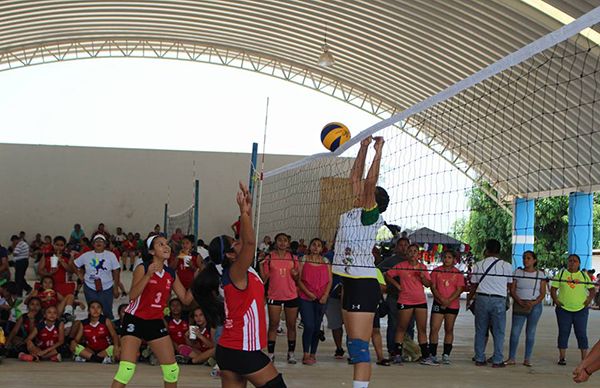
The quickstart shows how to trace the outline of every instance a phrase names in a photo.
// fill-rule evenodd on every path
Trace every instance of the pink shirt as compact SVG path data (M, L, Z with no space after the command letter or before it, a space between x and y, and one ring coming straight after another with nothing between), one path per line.
M426 266L424 264L420 263L414 266L410 265L408 261L404 261L395 265L392 269L388 270L386 274L391 278L399 277L401 289L398 296L398 304L411 305L417 305L427 303L426 297L421 279L421 273L424 273L426 279L430 280L430 276Z
M305 262L302 267L301 280L305 287L319 299L322 297L325 292L329 282L329 272L328 265L324 263L320 264L316 264ZM307 300L312 300L301 290L299 291L300 298Z
M443 266L439 266L432 271L431 275L432 285L437 291L440 296L444 298L449 298L459 287L465 287L465 279L463 274L455 267L448 269ZM451 309L459 309L460 305L459 298L455 298L447 307Z
M298 258L287 251L284 257L279 257L277 252L272 252L265 260L263 266L264 271L269 273L267 298L272 300L285 301L295 299L298 297L298 292L296 284L290 272L293 268L298 269Z

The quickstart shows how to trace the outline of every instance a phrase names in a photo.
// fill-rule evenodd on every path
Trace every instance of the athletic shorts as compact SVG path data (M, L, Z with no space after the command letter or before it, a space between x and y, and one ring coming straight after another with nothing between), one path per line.
M167 327L162 319L148 320L143 319L130 314L126 313L121 324L121 331L124 336L131 335L146 341L149 342L169 335Z
M233 372L240 375L248 375L256 372L264 368L271 362L268 356L260 350L256 351L249 351L237 350L217 345L215 353L215 357L220 369Z
M284 308L298 308L299 306L299 298L289 300L285 301L279 300L267 299L267 303L268 305L279 306L283 305Z
M333 330L341 329L343 325L343 321L341 304L341 300L337 298L330 297L327 301L326 309L325 314L327 318L327 325L328 329Z
M368 312L373 313L377 311L378 306L381 296L381 291L379 283L376 278L354 278L342 277L343 290L342 293L342 308L349 312Z
M423 309L427 310L428 308L427 302L422 304L411 305L405 304L397 304L397 306L398 310L417 309Z
M434 314L447 314L458 315L459 311L459 309L444 308L434 301L432 306L431 313Z

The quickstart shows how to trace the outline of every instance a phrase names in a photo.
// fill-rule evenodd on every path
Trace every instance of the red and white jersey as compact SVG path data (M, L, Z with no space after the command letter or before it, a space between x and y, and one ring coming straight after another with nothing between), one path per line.
M58 300L58 296L56 291L52 289L46 289L38 291L38 296L41 299L42 303L42 308L45 309L52 306L55 307L57 306L59 302Z
M140 296L130 302L125 312L143 319L163 319L164 315L164 310L171 293L171 289L176 277L175 271L167 266L163 265L163 270L153 274L143 290ZM143 263L144 269L146 272L150 263Z
M266 316L264 306L264 285L258 274L252 268L248 268L248 284L245 290L240 290L234 285L229 276L229 269L224 269L222 280L224 292L225 321L222 334L219 340L219 345L228 348L237 350L252 351L260 350L266 346L267 339Z
M110 333L106 324L106 318L101 315L99 321L92 323L89 318L82 321L83 329L83 337L87 346L94 351L97 352L103 351L111 345L111 338Z
M204 352L210 349L210 347L206 346L202 340L198 339L197 339L194 347L196 347L200 352ZM211 330L209 327L205 327L207 328L204 328L204 333L200 334L204 337L208 339L212 339Z
M40 321L41 321L41 317L39 313L35 318L31 319L30 319L28 314L24 314L23 317L22 327L25 333L24 334L25 339L31 332L33 328L38 326Z
M168 332L172 340L175 344L180 345L185 344L186 342L185 334L189 328L189 325L187 321L180 319L177 320L169 317L167 324Z
M35 340L37 347L43 350L53 346L58 342L59 338L59 333L58 326L55 324L48 326L46 324L43 320L37 327L38 332Z

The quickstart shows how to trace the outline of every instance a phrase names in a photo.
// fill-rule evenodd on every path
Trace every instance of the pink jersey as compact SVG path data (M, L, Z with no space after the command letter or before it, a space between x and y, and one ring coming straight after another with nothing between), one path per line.
M426 266L424 264L420 263L414 266L410 265L408 261L404 261L397 264L391 269L387 271L387 275L393 278L398 277L401 288L398 297L398 304L411 305L415 305L427 303L423 285L421 279L421 274L425 275L426 279L430 280L430 276Z
M459 287L465 287L465 279L463 274L455 267L448 269L443 266L439 266L432 271L431 275L432 285L437 291L440 296L444 298L449 298ZM460 305L459 298L457 298L448 305L448 308L453 309L459 309Z
M175 271L167 266L163 266L163 271L159 273L155 272L150 279L144 288L140 296L130 302L125 312L140 318L149 320L158 319L163 319L164 315L164 310L171 293L171 289L176 276ZM149 263L144 263L144 269L147 270Z
M296 299L298 296L298 289L290 271L294 269L298 270L299 266L297 257L288 252L287 251L283 258L278 256L276 252L272 252L265 260L263 264L265 272L269 272L267 297L272 300L285 301Z
M302 267L301 280L304 286L319 299L322 297L326 290L329 282L329 271L328 264L316 264L305 262ZM308 300L312 300L301 290L298 291L301 299Z
M267 339L266 316L264 306L264 286L262 281L258 274L250 267L248 270L248 282L247 287L243 290L238 289L233 283L229 276L229 269L224 269L222 279L224 293L225 321L222 334L219 339L219 345L231 349L247 351L255 351L260 350L266 346Z

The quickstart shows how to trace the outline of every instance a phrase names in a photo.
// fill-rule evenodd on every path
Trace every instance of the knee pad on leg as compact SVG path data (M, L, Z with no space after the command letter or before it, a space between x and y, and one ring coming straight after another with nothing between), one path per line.
M83 345L77 344L73 353L76 355L74 356L79 356L80 354L85 348Z
M109 347L105 349L107 356L112 358L114 354L114 345L110 345Z
M278 374L276 377L261 387L259 388L287 388L287 387L283 379L282 374Z
M133 377L136 368L136 364L126 361L120 361L118 370L114 378L114 380L122 384L127 385Z
M163 373L163 378L166 383L174 383L178 381L179 371L179 367L177 363L172 363L174 364L162 365L161 364L161 368Z
M355 339L347 338L347 346L351 364L362 363L366 363L370 362L369 342L361 339Z

